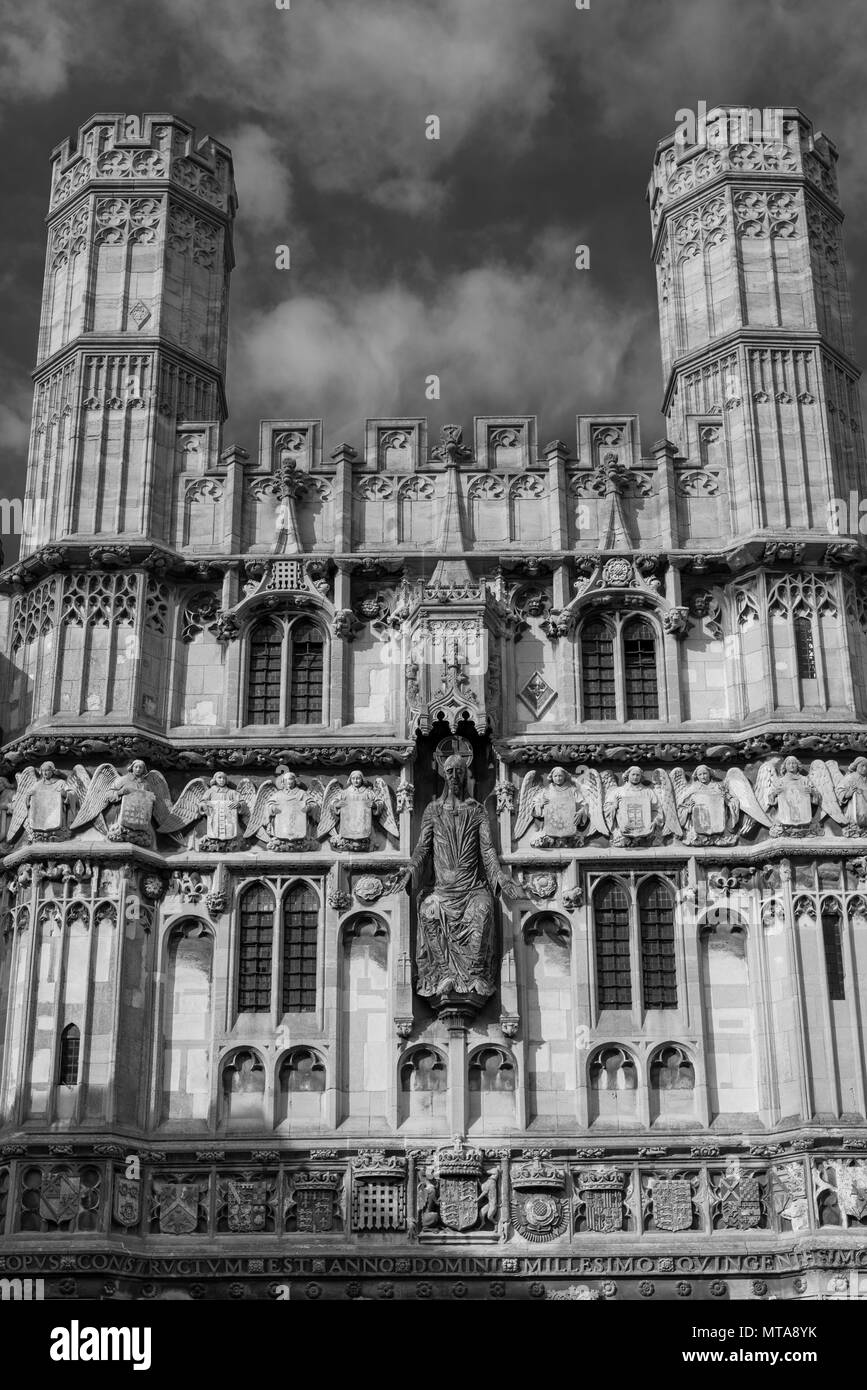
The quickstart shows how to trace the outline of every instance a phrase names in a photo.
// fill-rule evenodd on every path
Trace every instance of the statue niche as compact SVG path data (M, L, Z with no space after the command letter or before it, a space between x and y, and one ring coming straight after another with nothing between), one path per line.
M497 972L494 894L500 893L511 902L521 896L522 889L500 865L483 806L467 794L468 771L473 757L471 745L460 737L442 740L433 754L445 787L441 795L425 808L419 836L403 884L416 898L418 929L415 957L417 994L431 1000L434 1008L470 1011L480 1008L496 989ZM433 866L433 886L426 886L427 872Z

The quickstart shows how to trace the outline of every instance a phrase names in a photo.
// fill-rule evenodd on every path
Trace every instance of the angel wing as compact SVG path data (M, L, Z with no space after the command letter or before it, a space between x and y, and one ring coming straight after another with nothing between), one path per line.
M755 791L755 798L765 812L771 808L771 794L775 788L779 773L779 758L771 758L762 764L757 775ZM752 814L749 810L746 814Z
M522 781L519 797L518 812L514 828L513 837L515 843L525 834L533 819L533 802L536 790L537 776L536 771L531 769L525 775Z
M380 822L388 833L399 839L399 830L395 816L395 809L391 789L382 777L374 779L373 786L381 808L379 815Z
M610 833L605 810L605 801L610 789L610 784L617 785L610 773L605 772L601 774L594 769L584 767L577 770L575 781L584 798L588 808L590 827L593 832L605 836Z
M38 779L38 774L33 767L28 767L16 775L16 790L12 805L12 812L7 833L7 841L11 842L20 831L25 821L27 814L26 798L29 791Z
M83 765L76 764L66 780L73 786L75 793L75 810L83 804L91 781L90 775ZM104 817L100 814L95 819L94 823L101 834L107 834L107 827Z
M337 814L334 804L334 798L340 790L340 785L338 779L330 779L325 788L319 818L317 833L320 838L329 833L336 826Z
M251 779L247 778L242 778L237 785L237 791L246 810L247 816L251 814L256 801L257 793L257 788Z
M745 829L749 830L753 821L769 828L771 824L760 798L767 795L771 780L767 779L767 786L762 787L761 794L757 799L758 784L755 792L742 769L732 768L725 774L724 785L727 790L734 798L747 820ZM759 781L769 764L764 764L759 775ZM772 777L776 778L775 768L771 768Z
M161 820L159 827L162 832L169 833L183 829L201 817L200 803L208 788L208 784L204 778L199 777L191 780L184 788L175 802L171 805L165 818ZM148 778L155 774L149 773Z
M662 804L664 820L664 832L681 839L683 835L683 828L680 822L674 791L670 777L665 769L657 768L652 775L652 780Z
M172 802L171 793L164 777L158 770L152 769L142 779L143 783L155 796L154 814L158 829L169 833L174 829L181 828L172 824ZM203 779L197 779L205 786Z
M307 784L307 794L309 800L315 802L317 809L317 814L321 811L326 790L325 786L319 778L311 778Z
M682 767L675 767L670 775L675 800L679 817L683 812L684 804L690 789L690 781Z
M116 768L111 764L105 763L95 769L82 804L69 828L74 830L98 820L102 815L109 804L109 789L118 776Z
M839 804L835 782L829 766L821 760L813 760L810 765L810 778L820 795L823 814L840 825L847 819Z
M244 834L245 838L251 838L261 829L267 818L268 809L271 797L275 789L275 783L273 779L266 779L260 786L257 791L250 780L245 778L249 787L253 788L253 800L250 806L248 823Z

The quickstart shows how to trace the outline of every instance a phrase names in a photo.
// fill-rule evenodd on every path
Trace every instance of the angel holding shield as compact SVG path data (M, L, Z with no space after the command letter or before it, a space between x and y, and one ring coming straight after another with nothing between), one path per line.
M180 828L181 823L172 814L171 794L163 774L154 769L149 771L142 760L136 758L127 771L120 775L112 764L102 764L95 771L86 792L81 807L70 828L77 829L96 821L98 828L104 828L103 814L109 806L118 805L118 814L106 834L109 840L130 843L149 848L154 844L152 824L155 820L158 830L170 833Z
M69 776L59 773L53 761L45 761L38 769L28 768L16 776L17 788L12 799L7 838L12 842L23 825L27 841L57 842L69 838L69 818L80 799L84 797L89 781L85 768L77 766Z
M326 787L322 803L318 832L320 839L328 833L333 849L362 853L369 850L374 818L380 821L387 833L398 839L399 835L390 789L382 778L376 778L372 788L359 770L354 769L344 790L335 779Z
M253 806L245 836L249 838L255 835L264 841L270 850L280 852L319 848L308 836L308 819L317 813L322 803L324 793L322 783L314 778L309 788L300 783L295 773L283 763L276 766L274 779L265 781L260 788Z
M561 766L555 766L546 779L547 786L539 787L536 770L529 770L522 782L514 834L515 843L520 840L533 821L541 824L539 832L531 837L530 843L537 848L579 846L583 844L583 830L589 825L594 832L606 835L607 831L601 812L602 791L598 776L585 769L585 777L571 775Z
M746 776L740 769L730 769L721 780L716 778L708 766L701 763L689 779L681 768L675 768L672 773L678 816L685 832L685 843L696 845L727 845L736 843L741 815L745 817L743 828L746 832L756 823L769 827L770 821L760 805Z

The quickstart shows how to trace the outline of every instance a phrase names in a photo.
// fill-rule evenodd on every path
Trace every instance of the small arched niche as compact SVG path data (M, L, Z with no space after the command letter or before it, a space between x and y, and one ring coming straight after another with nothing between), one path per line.
M473 1053L469 1059L468 1074L468 1093L469 1127L487 1130L509 1128L514 1124L515 1110L516 1073L514 1059L504 1048L484 1047Z
M280 1065L278 1076L279 1093L278 1108L278 1124L290 1124L322 1125L325 1117L325 1097L327 1078L325 1063L320 1055L313 1048L297 1047L285 1055Z
M649 1067L650 1089L651 1123L667 1126L693 1122L695 1116L695 1069L692 1061L685 1049L675 1044L666 1044L654 1053Z
M445 1121L447 1116L448 1076L446 1060L438 1050L430 1047L421 1046L411 1049L402 1059L399 1070L400 1095L399 1106L401 1124L418 1121L425 1123Z
M635 1125L638 1121L638 1074L635 1060L627 1049L617 1044L611 1044L596 1051L590 1059L588 1073L590 1096L590 1123L610 1128Z
M259 1052L245 1047L234 1052L223 1062L221 1070L221 1118L223 1123L231 1127L261 1126L265 1121L265 1097L266 1081L264 1065Z

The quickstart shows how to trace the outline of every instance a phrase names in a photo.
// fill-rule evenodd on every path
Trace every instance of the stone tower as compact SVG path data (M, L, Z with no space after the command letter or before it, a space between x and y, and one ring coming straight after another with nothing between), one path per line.
M476 417L470 437L447 423L431 448L424 418L368 419L362 440L325 450L321 419L262 420L257 448L223 447L226 300L235 201L229 152L170 116L96 116L55 153L25 532L20 561L0 577L8 621L0 795L0 1260L6 1273L45 1276L48 1294L242 1297L402 1297L636 1298L825 1296L860 1258L867 1218L867 946L867 555L847 501L865 481L832 145L792 109L774 111L775 132L729 132L721 144L658 146L650 191L669 435L643 454L635 414L578 416L575 441L539 444L535 416Z
M765 112L773 128L765 139L753 140L743 112L723 109L721 119L729 127L723 141L693 147L670 138L658 145L649 191L657 281L668 434L684 456L724 465L731 487L733 532L739 536L785 528L797 534L828 531L829 499L846 497L863 482L865 460L846 268L841 245L842 212L838 201L835 147L795 108Z

